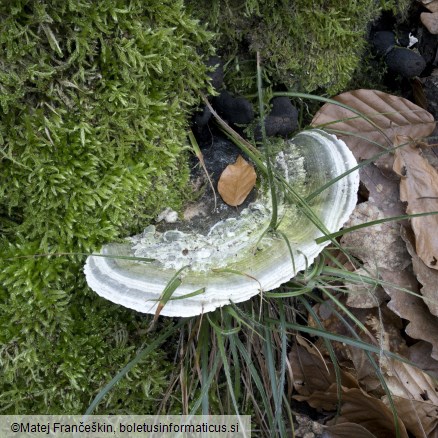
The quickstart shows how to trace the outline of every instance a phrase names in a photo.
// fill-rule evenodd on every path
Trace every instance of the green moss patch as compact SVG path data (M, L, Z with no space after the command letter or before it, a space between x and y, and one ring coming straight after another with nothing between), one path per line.
M207 86L206 70L199 52L209 52L209 34L187 14L181 1L122 1L98 0L90 2L15 0L0 5L0 161L0 265L0 408L3 413L82 413L94 395L134 353L134 345L141 344L134 334L146 326L144 318L98 298L85 285L82 272L84 257L44 255L95 251L104 243L136 231L165 206L176 208L181 204L188 177L186 129L189 111L198 100L197 91ZM154 412L156 405L152 400L165 386L168 368L165 354L156 356L119 387L100 412Z
M275 85L285 86L292 91L327 93L333 95L345 89L359 65L366 43L366 36L369 24L378 17L382 10L391 10L396 13L406 11L409 5L409 0L398 2L391 0L359 0L355 1L333 0L322 1L294 0L230 0L224 1L188 0L195 14L203 18L218 35L217 43L227 66L225 79L228 87L237 93L256 92L256 82L255 53L260 52L267 79Z

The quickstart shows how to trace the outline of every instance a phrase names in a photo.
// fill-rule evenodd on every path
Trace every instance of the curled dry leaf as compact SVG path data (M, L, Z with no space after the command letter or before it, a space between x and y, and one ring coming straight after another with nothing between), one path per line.
M399 148L395 151L394 171L401 177L400 186L400 199L408 203L407 212L409 214L438 211L438 172L422 157L420 148L407 146ZM429 268L438 269L438 236L437 232L438 226L438 215L430 215L432 216L415 217L410 220L415 234L416 242L416 251L418 255ZM397 142L402 140L397 138Z
M388 359L385 367L382 367L386 383L393 397L395 406L399 415L407 429L416 437L430 436L438 427L438 394L437 383L429 376L421 370L405 363L392 359ZM384 403L389 406L389 402L386 395L382 399Z
M256 173L252 165L249 164L240 154L235 163L228 165L222 173L218 182L218 190L224 202L231 206L237 206L243 203L255 184L256 180Z
M423 430L427 436L438 427L438 388L436 382L422 370L384 355L379 355L379 366L389 390L393 396L396 409L406 428L416 437L424 437ZM369 321L367 325L373 325L373 333L382 332L382 348L405 356L409 354L405 344L400 335L399 330L394 331L393 326L384 315L382 320L375 318ZM386 394L381 400L389 406ZM395 341L398 336L399 341Z
M348 109L331 103L324 104L314 117L311 124L315 127L324 127L327 131L332 131L346 142L358 161L368 159L381 152L392 147L392 140L395 135L405 135L414 138L423 138L431 134L435 126L434 118L430 113L406 99L375 90L360 89L338 95L333 99L350 107L363 114L368 120ZM389 170L392 164L390 155L378 160L378 166Z
M432 378L421 370L383 355L374 356L378 362L380 370L393 397L399 417L403 422L404 427L416 437L431 436L436 430L438 423L438 387ZM360 384L360 390L352 375L349 381L342 377L342 400L341 417L338 423L351 422L365 427L377 436L386 436L377 434L380 427L390 436L389 432L391 425L389 414L391 410L384 390L370 390L374 385L373 379L378 381L375 371L362 350L346 346L352 361ZM295 347L289 358L298 386L302 380L312 382L308 388L296 388L300 394L296 399L308 401L313 407L327 409L333 401L335 387L328 372L324 370L324 362L320 355L309 349L303 354L299 347ZM382 350L391 351L403 355L408 354L408 350L400 334L400 327L396 327L398 319L382 305L380 314L371 309L365 312L357 309L352 310L356 317L364 323L376 337ZM337 329L327 319L322 321L326 330L346 335L345 328ZM377 414L373 404L383 410L381 414ZM326 369L332 369L332 365L327 364ZM303 370L296 369L298 363ZM382 408L383 404L387 405L387 409ZM319 311L319 316L324 312Z
M299 341L302 345L294 345L289 355L289 359L291 366L293 377L293 384L296 391L301 395L306 397L311 395L314 391L322 391L327 390L333 383L337 383L333 364L326 363L316 347L303 341ZM344 387L349 387L359 388L357 381L350 373L341 370L341 382ZM336 401L329 400L323 409L331 410L336 408Z
M344 423L325 427L323 438L349 438L353 437L358 438L375 438L375 435L370 432L365 428L358 424L352 423Z
M422 285L421 289L421 294L426 298L425 303L433 315L438 317L438 293L437 289L438 279L438 272L427 267L416 253L414 249L414 238L412 230L403 229L401 235L406 244L408 251L412 258L413 270L418 280Z
M342 402L340 416L335 419L328 422L329 425L351 423L358 424L366 429L373 435L378 438L396 437L394 418L391 411L381 400L370 396L360 389L354 388L342 388ZM332 384L326 391L316 391L308 398L300 396L294 397L300 400L305 400L314 408L321 408L329 399L336 403L337 399L336 384ZM404 425L399 417L399 437L404 438L408 438L408 434Z
M293 397L298 400L306 401L313 407L317 409L334 410L338 402L337 386L334 375L333 365L325 362L315 348L310 346L306 348L295 345L289 357L293 373L295 389L301 394ZM340 415L337 419L336 424L353 423L360 425L375 436L385 438L389 436L395 436L394 418L389 408L380 400L367 394L359 388L357 382L352 375L341 370L341 396L342 402ZM407 438L407 433L403 424L399 421L400 437Z
M428 106L428 100L425 92L423 83L421 79L417 77L415 77L411 79L411 84L413 95L414 100L416 104L420 106L422 108L427 110Z
M424 341L420 341L409 347L408 352L407 358L413 363L432 377L438 381L438 361L431 358L432 347L430 343Z
M432 350L431 357L438 361L438 317L432 315L424 302L420 297L410 294L402 289L409 290L419 295L419 287L411 269L408 268L400 272L386 271L384 277L387 282L392 284L385 284L384 289L391 298L391 300L388 304L388 308L400 317L409 321L405 329L406 334L412 338L429 342L432 346Z
M438 407L429 401L419 401L393 395L393 401L399 416L403 421L406 428L415 438L436 438L438 433L437 422L438 424ZM389 402L387 397L385 397L381 400L389 407ZM427 397L427 390L422 396Z
M380 349L390 351L399 354L403 354L406 350L406 346L400 332L402 328L402 323L400 318L395 315L384 304L379 309L375 308L371 309L361 309L355 308L349 309L356 319L362 323L368 331L368 335L363 332L358 333L363 341L371 344L378 345ZM347 366L355 369L355 375L361 386L370 395L380 396L384 394L380 381L374 369L370 364L367 354L363 349L357 348L338 342L333 342L333 347L339 362L348 364ZM315 305L314 309L325 329L329 332L345 336L350 337L351 333L344 323L338 318L334 312L329 312L333 307L329 300L320 305ZM372 355L377 363L380 363L382 356L378 356L373 353ZM343 304L345 301L345 297L338 298ZM321 350L325 352L324 344L321 343Z
M389 408L380 400L370 396L360 389L351 388L343 391L342 396L342 403L340 416L327 424L332 424L355 423L361 425L378 438L396 437L396 431L393 414ZM399 436L402 438L408 438L408 434L405 426L402 422L402 418L400 416L398 421L399 429ZM328 394L336 390L335 384L329 389ZM324 394L317 394L321 397ZM317 399L316 393L314 398Z

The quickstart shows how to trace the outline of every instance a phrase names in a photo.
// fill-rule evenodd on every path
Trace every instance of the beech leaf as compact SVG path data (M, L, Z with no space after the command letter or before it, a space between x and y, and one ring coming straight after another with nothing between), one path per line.
M438 12L438 0L419 0L423 5L425 7L430 11L433 12Z
M402 238L405 240L407 249L412 258L412 263L414 272L418 280L422 286L420 290L423 297L426 297L425 303L430 310L431 314L438 317L438 297L436 288L438 283L438 272L427 267L416 253L414 249L414 240L412 234L413 233L403 228Z
M392 299L388 304L388 308L400 317L409 321L405 329L406 334L412 338L427 341L432 345L431 357L438 361L438 317L432 315L422 298L405 292L399 289L404 288L410 290L416 294L419 294L419 286L410 268L403 271L396 272L386 271L382 276L387 283L391 283L396 286L393 287L388 284L383 285L385 290ZM402 238L405 233L402 232Z
M343 423L338 425L326 426L325 431L324 438L350 438L354 436L356 438L376 438L375 435L370 432L365 428L358 424L352 423Z
M368 191L368 201L376 205L382 213L385 218L393 216L401 216L405 214L405 206L403 202L399 200L399 179L393 177L389 178L375 164L370 164L360 169L360 180Z
M408 352L407 358L417 366L424 371L433 378L438 381L438 361L434 360L431 356L432 348L431 344L425 341L420 341L409 347Z
M333 99L352 108L366 116L372 123L348 109L331 103L324 104L314 117L311 124L315 127L324 127L326 131L331 131L344 140L352 151L358 161L368 159L385 149L391 149L394 135L405 135L415 139L426 137L431 134L435 126L434 118L430 113L406 99L375 90L360 89L338 95ZM390 155L378 160L380 167L390 168L392 164ZM379 143L380 147L372 142Z
M431 34L438 34L438 12L429 13L425 12L424 12L420 14L420 18L422 23L427 29Z
M438 211L438 172L422 157L420 148L408 146L396 149L395 154L394 171L401 177L400 186L400 197L401 201L409 203L406 210L408 214ZM416 242L416 252L421 259L429 268L438 269L438 236L435 231L438 229L438 215L431 215L429 216L415 217L410 220L415 234Z
M387 299L387 295L382 287L365 283L346 282L344 286L347 293L346 305L350 307L363 309L370 308L374 308L380 306ZM361 268L354 271L355 274L376 278L378 278L378 270L373 266L369 266L365 265L367 269Z
M302 347L295 344L289 357L293 375L293 384L299 395L292 397L299 401L305 401L315 409L334 410L338 402L337 384L333 365L325 362L315 347L311 346ZM369 395L359 388L356 379L350 374L341 370L341 389L342 393L340 417L328 423L332 425L336 424L355 423L367 430L371 434L361 436L370 436L382 437L395 436L394 418L390 409L380 400ZM400 437L407 438L407 433L403 423L399 420Z
M386 372L384 373L385 381L392 395L398 413L407 429L416 437L431 436L429 435L438 428L438 392L436 388L436 384L433 379L421 370L410 365L390 358ZM387 395L382 398L385 404L389 405Z
M393 412L380 400L370 396L361 389L352 388L343 390L342 397L342 404L340 416L328 422L328 425L348 423L355 423L360 425L379 438L396 437ZM400 438L408 438L408 434L403 423L403 418L399 416L398 421ZM329 394L335 390L335 384L326 392ZM325 395L315 393L314 399L317 400L318 395L323 398Z
M220 176L218 183L218 190L224 202L231 206L237 206L243 203L254 186L256 181L256 173L252 165L247 162L240 154L235 163L227 166Z
M366 265L396 271L405 269L410 263L410 258L403 241L400 236L400 228L398 224L394 222L385 222L380 224L360 229L344 235L341 240L341 244L353 255L361 259ZM368 201L357 205L351 216L344 226L349 227L364 223L369 221L382 219L386 217L385 213L372 201Z
M295 389L299 395L307 397L316 391L326 391L332 384L336 383L336 376L333 364L326 363L316 347L306 342L297 336L298 341L301 345L294 344L289 355L289 359L293 376L293 384ZM341 369L340 374L342 386L349 388L359 388L358 382L353 375ZM325 407L328 410L335 409L337 400L327 400Z

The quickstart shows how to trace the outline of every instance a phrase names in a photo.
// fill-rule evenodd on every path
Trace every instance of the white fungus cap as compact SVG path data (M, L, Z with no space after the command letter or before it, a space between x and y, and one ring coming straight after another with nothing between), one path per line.
M242 211L238 217L221 221L214 225L206 235L176 230L160 233L152 226L147 227L142 234L128 238L125 244L106 244L100 252L107 257L89 256L84 267L87 283L99 295L113 302L143 313L155 313L160 297L167 285L180 269L184 268L180 273L181 283L161 311L161 315L176 317L189 317L212 311L231 302L242 302L263 291L270 291L291 279L300 271L311 265L316 257L330 241L317 244L315 240L327 233L337 232L348 219L356 205L359 180L359 172L355 170L328 187L308 203L312 213L317 219L319 227L310 219L304 210L280 194L278 208L279 224L277 233L269 232L264 234L271 220L271 202L269 189L260 194L257 200ZM284 149L277 156L275 167L294 190L304 199L327 182L357 166L355 158L344 142L323 131L317 129L302 132L292 139L284 142ZM202 291L186 298L174 299L197 291ZM146 262L136 258L153 258L154 262Z

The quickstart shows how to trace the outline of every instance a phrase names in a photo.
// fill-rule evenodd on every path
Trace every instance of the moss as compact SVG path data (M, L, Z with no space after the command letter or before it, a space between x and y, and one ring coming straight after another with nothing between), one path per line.
M288 90L336 94L346 88L360 62L365 45L368 26L384 9L402 13L407 10L409 0L403 0L402 6L393 0L359 0L352 2L340 0L278 0L274 2L266 0L229 0L222 2L214 1L214 7L208 6L211 2L204 0L194 2L189 0L194 13L210 23L211 28L218 32L217 44L227 64L226 79L227 87L238 93L250 93L256 91L255 54L259 50L266 73L266 80L277 86L285 86Z
M181 1L97 0L93 2L16 0L0 3L0 139L1 152L0 195L0 336L2 377L0 383L0 408L3 413L82 413L94 395L134 353L140 339L132 335L137 325L144 328L148 320L98 298L86 288L81 268L85 258L79 256L32 256L97 250L102 244L137 230L166 205L178 208L184 197L188 175L187 159L185 150L188 113L198 100L197 91L207 86L207 74L200 52L210 50L208 33L188 16ZM163 388L169 366L163 352L139 369L130 382L120 384L101 412L154 412L156 404L144 394L155 397ZM123 400L123 409L118 403L118 394ZM124 341L118 340L122 332Z

